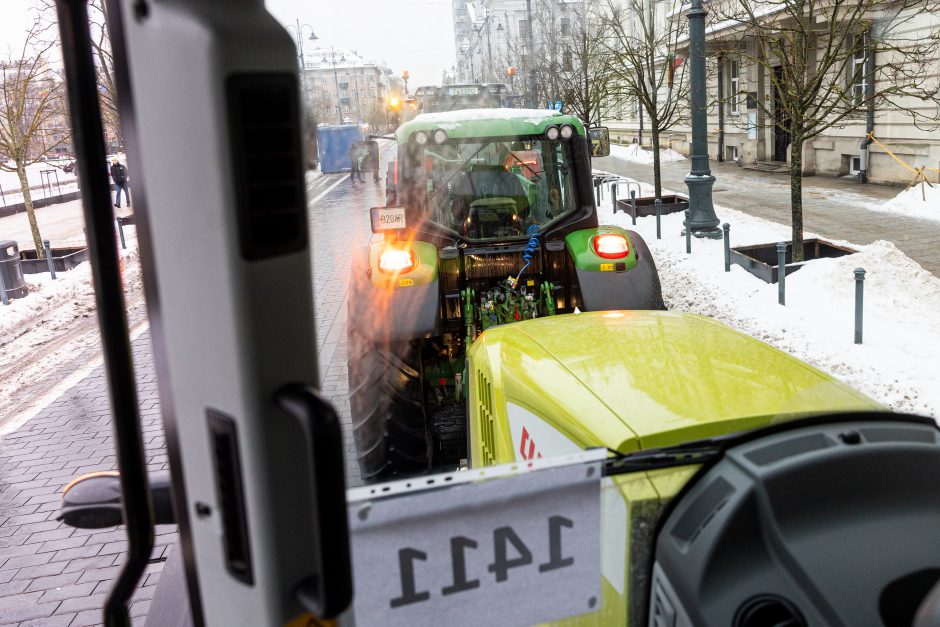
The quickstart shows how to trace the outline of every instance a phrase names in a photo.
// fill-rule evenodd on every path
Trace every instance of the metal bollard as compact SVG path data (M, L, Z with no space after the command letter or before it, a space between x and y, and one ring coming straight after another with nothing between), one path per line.
M661 214L662 204L661 199L657 197L654 202L655 207L656 223L656 234L657 239L661 239Z
M3 276L2 268L0 268L0 302L2 302L2 305L9 305L9 300L7 296L6 290L5 283Z
M599 206L601 202L601 186L599 181L595 181L595 186L596 204Z
M632 214L633 225L637 224L636 223L636 212L637 214L636 205L636 190L632 189L630 191L631 200Z
M49 240L43 240L43 245L48 267L49 272L53 280L57 279L56 275Z
M722 226L724 243L724 268L725 272L730 272L730 224L725 222Z
M854 344L862 344L863 340L863 301L864 283L866 272L863 268L858 268L854 270L855 282L855 317Z
M123 230L123 226L120 220L116 218L115 223L118 231L122 249L126 249L127 248L124 234Z
M684 209L685 219L685 223L686 251L687 255L691 253L691 230L690 226L691 218L691 209Z
M786 242L778 242L776 245L778 260L777 268L778 274L778 301L780 305L785 305L785 288L786 266L786 254L787 246Z
M617 183L612 183L611 188L612 203L615 213L617 206Z

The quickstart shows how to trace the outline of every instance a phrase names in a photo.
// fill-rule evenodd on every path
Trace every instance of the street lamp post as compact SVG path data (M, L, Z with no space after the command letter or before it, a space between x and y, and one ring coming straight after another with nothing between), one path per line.
M340 91L336 66L336 55L334 47L331 45L330 60L333 69L334 81L336 92L337 113L338 119L338 124L342 126L342 107L340 97ZM326 62L328 57L324 54L323 60ZM345 59L345 55L341 55L341 62Z
M530 106L536 108L537 87L536 76L534 69L534 62L535 56L532 20L531 0L526 0L528 46L527 65L526 69L529 73L530 91Z
M702 0L692 0L687 14L689 27L690 58L691 123L692 127L691 172L684 178L689 190L690 214L687 226L696 237L721 238L722 234L712 200L712 187L716 179L710 173L707 139L707 106L705 72L705 17L707 12L703 7Z
M297 36L298 57L304 92L305 106L309 106L310 101L307 77L305 59L303 49L303 28L306 27L310 29L310 33L309 40L313 41L318 40L312 28L309 24L301 24L297 18L295 27Z

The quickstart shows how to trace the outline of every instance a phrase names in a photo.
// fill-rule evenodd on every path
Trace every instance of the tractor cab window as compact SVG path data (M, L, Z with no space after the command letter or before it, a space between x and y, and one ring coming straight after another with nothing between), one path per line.
M547 140L543 138L518 138L479 142L450 141L445 143L425 146L419 162L424 184L419 186L417 202L426 219L437 223L469 239L490 239L524 235L531 225L544 226L549 222L576 209L569 145L565 142Z

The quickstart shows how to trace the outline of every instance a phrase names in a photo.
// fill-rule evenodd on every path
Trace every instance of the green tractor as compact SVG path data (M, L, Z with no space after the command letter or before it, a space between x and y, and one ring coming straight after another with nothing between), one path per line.
M616 227L599 225L592 184L591 155L602 155L601 128L587 132L578 118L540 110L472 110L420 115L397 130L398 152L393 171L394 191L387 195L395 205L372 209L373 239L354 261L348 307L348 368L354 436L361 472L366 480L456 466L468 456L466 443L467 351L479 335L491 327L579 311L664 310L658 274L647 245L637 233Z

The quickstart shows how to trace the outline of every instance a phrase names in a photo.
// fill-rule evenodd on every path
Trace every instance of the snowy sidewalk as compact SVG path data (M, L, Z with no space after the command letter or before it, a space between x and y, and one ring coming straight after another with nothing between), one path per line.
M936 276L940 276L940 248L935 244L940 237L940 207L936 207L939 219L933 220L883 211L881 205L900 193L903 189L879 185L862 185L843 179L816 176L804 178L804 228L828 239L847 240L861 245L880 240L891 241L908 256ZM740 168L734 164L713 162L709 164L716 179L713 190L714 204L732 207L748 214L786 225L790 225L790 196L788 175L757 172ZM613 157L593 161L596 168L642 181L652 182L652 166ZM689 160L662 163L663 187L687 195L684 179L689 170ZM622 154L626 147L611 147ZM722 221L726 221L720 210L717 215Z

